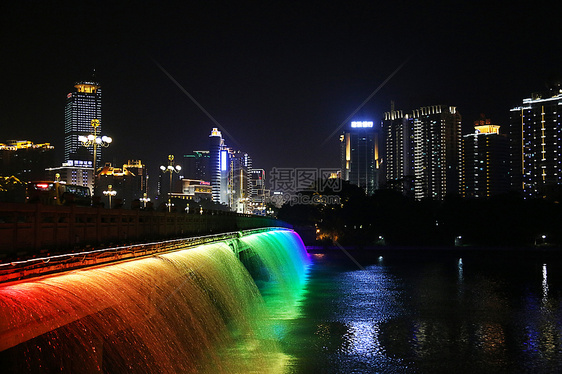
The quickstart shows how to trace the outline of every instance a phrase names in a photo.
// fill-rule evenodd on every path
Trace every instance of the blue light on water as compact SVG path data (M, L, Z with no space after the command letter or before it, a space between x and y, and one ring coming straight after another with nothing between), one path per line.
M562 368L562 330L559 322L562 315L562 301L552 293L556 281L549 266L541 263L542 278L538 283L536 265L504 259L499 267L497 260L484 257L480 253L461 257L403 256L384 255L384 264L379 255L371 257L371 267L362 259L356 259L365 269L354 269L348 259L342 256L347 265L338 268L328 255L315 257L307 287L315 292L308 292L302 304L304 311L302 324L315 323L314 337L307 337L304 344L295 339L290 342L304 353L295 355L296 373L306 373L311 369L328 372L375 372L398 373L437 372L554 372Z

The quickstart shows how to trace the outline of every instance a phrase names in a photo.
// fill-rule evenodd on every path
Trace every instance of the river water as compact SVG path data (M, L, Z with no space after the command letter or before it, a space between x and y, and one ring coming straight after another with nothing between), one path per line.
M539 256L531 252L488 252L420 251L351 253L352 258L336 250L329 253L311 255L312 260L305 289L298 305L298 311L281 323L279 336L281 348L289 358L284 372L291 373L562 373L562 262L555 256Z
M307 256L298 236L288 231L255 234L241 238L250 248L241 262L226 241L146 258L6 284L0 287L0 347L0 373L30 372L181 373L288 373L562 373L562 259L558 252L531 251L401 250L331 251Z

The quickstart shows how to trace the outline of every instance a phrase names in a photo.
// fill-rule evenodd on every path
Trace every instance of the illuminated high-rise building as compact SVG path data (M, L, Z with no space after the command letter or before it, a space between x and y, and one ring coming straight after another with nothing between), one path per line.
M387 188L396 190L407 196L414 197L414 143L413 118L399 110L392 108L390 112L385 112L382 127L385 140L383 169L385 174L386 184Z
M525 197L546 197L562 185L562 125L561 121L562 107L562 90L558 82L546 92L533 94L531 98L524 99L522 105L510 110L510 121L508 134L510 139L510 165L511 187L516 190L522 191Z
M408 115L399 110L392 110L386 113L382 125L385 137L384 166L387 187L397 190L408 196L413 196L416 200L424 199L441 200L448 194L458 194L460 185L462 152L461 143L461 116L454 106L437 105L418 108Z
M209 137L210 140L208 158L208 173L212 190L212 200L217 203L222 204L239 213L246 213L250 211L251 205L251 199L252 183L251 179L252 163L251 157L247 153L227 147L221 133L217 128L213 128Z
M209 174L210 151L194 151L189 154L183 155L182 166L182 171L185 178L190 179L197 180L210 181Z
M229 181L230 201L230 206L232 210L241 213L250 213L252 181L251 179L252 163L251 157L247 153L240 151L230 151Z
M252 208L251 213L261 215L265 215L267 198L268 197L265 183L266 179L266 174L264 169L252 169L250 174L251 182L251 202Z
M212 199L213 201L221 204L230 205L230 202L228 190L228 182L230 159L229 153L221 133L217 128L213 128L209 137L209 174L212 190Z
M378 187L379 159L379 134L375 129L373 121L352 121L347 130L340 136L342 157L342 179L347 181L364 189L367 195L372 195Z
M475 131L470 134L464 135L462 139L462 145L463 155L460 192L462 197L471 198L488 198L499 194L506 193L510 190L509 179L509 140L506 135L500 134L500 126L492 124L490 120L483 117L480 121L475 121Z
M100 125L96 131L101 132L101 103L102 93L100 84L94 81L83 81L75 83L76 92L68 92L65 107L65 133L64 158L65 162L77 160L84 161L93 161L93 145L87 148L89 152L84 152L82 148L85 148L79 140L79 136L87 136L93 132L92 120L99 120ZM96 157L98 166L101 162L101 147L97 147L97 152Z
M415 198L419 200L426 198L434 200L441 200L448 194L459 194L461 160L461 117L455 106L436 105L417 109L412 112L414 137L414 172Z

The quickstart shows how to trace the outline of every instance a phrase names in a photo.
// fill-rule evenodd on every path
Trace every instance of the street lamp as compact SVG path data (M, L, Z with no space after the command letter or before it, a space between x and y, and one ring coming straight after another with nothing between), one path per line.
M95 178L97 158L97 147L108 147L111 142L112 142L112 138L107 136L98 136L98 128L100 125L99 119L92 119L91 124L93 128L93 133L87 136L81 135L77 138L82 144L83 146L88 147L93 146L93 159L94 178Z
M116 195L117 192L116 191L112 189L112 185L108 185L108 190L104 190L103 193L104 195L108 196L109 202L109 209L113 208L112 207L112 197Z
M172 179L173 173L178 173L182 170L180 165L175 165L174 167L174 155L168 155L168 165L166 166L160 166L161 171L164 173L169 173L170 175L169 180L170 178L170 185L169 183L170 188L169 190L168 197L169 197L167 205L168 207L168 211L171 212L171 208L172 206L171 202L172 184Z
M147 203L151 201L151 199L147 197L147 193L144 193L142 198L140 198L140 200L143 204L143 207L146 208L147 204Z

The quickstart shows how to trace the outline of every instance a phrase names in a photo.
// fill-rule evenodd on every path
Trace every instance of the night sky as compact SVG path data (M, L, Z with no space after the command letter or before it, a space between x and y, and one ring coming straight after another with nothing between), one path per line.
M123 5L100 6L98 2L18 2L0 5L1 94L0 105L0 140L21 139L55 144L62 162L65 99L76 81L90 80L94 68L103 91L103 132L115 139L103 158L119 166L128 159L143 159L152 175L170 152L178 157L193 150L207 149L210 130L216 126L158 66L162 66L231 136L226 143L251 154L255 167L339 167L338 137L327 138L397 67L403 66L354 118L379 121L394 99L397 109L408 111L419 106L441 104L457 106L467 132L481 112L500 125L507 122L510 109L534 92L544 90L547 80L560 76L561 34L560 5L532 9L533 2L515 2L501 7L490 1L478 5L445 5L439 2L372 1L318 2L227 2L207 1L202 4L175 5L140 1Z

